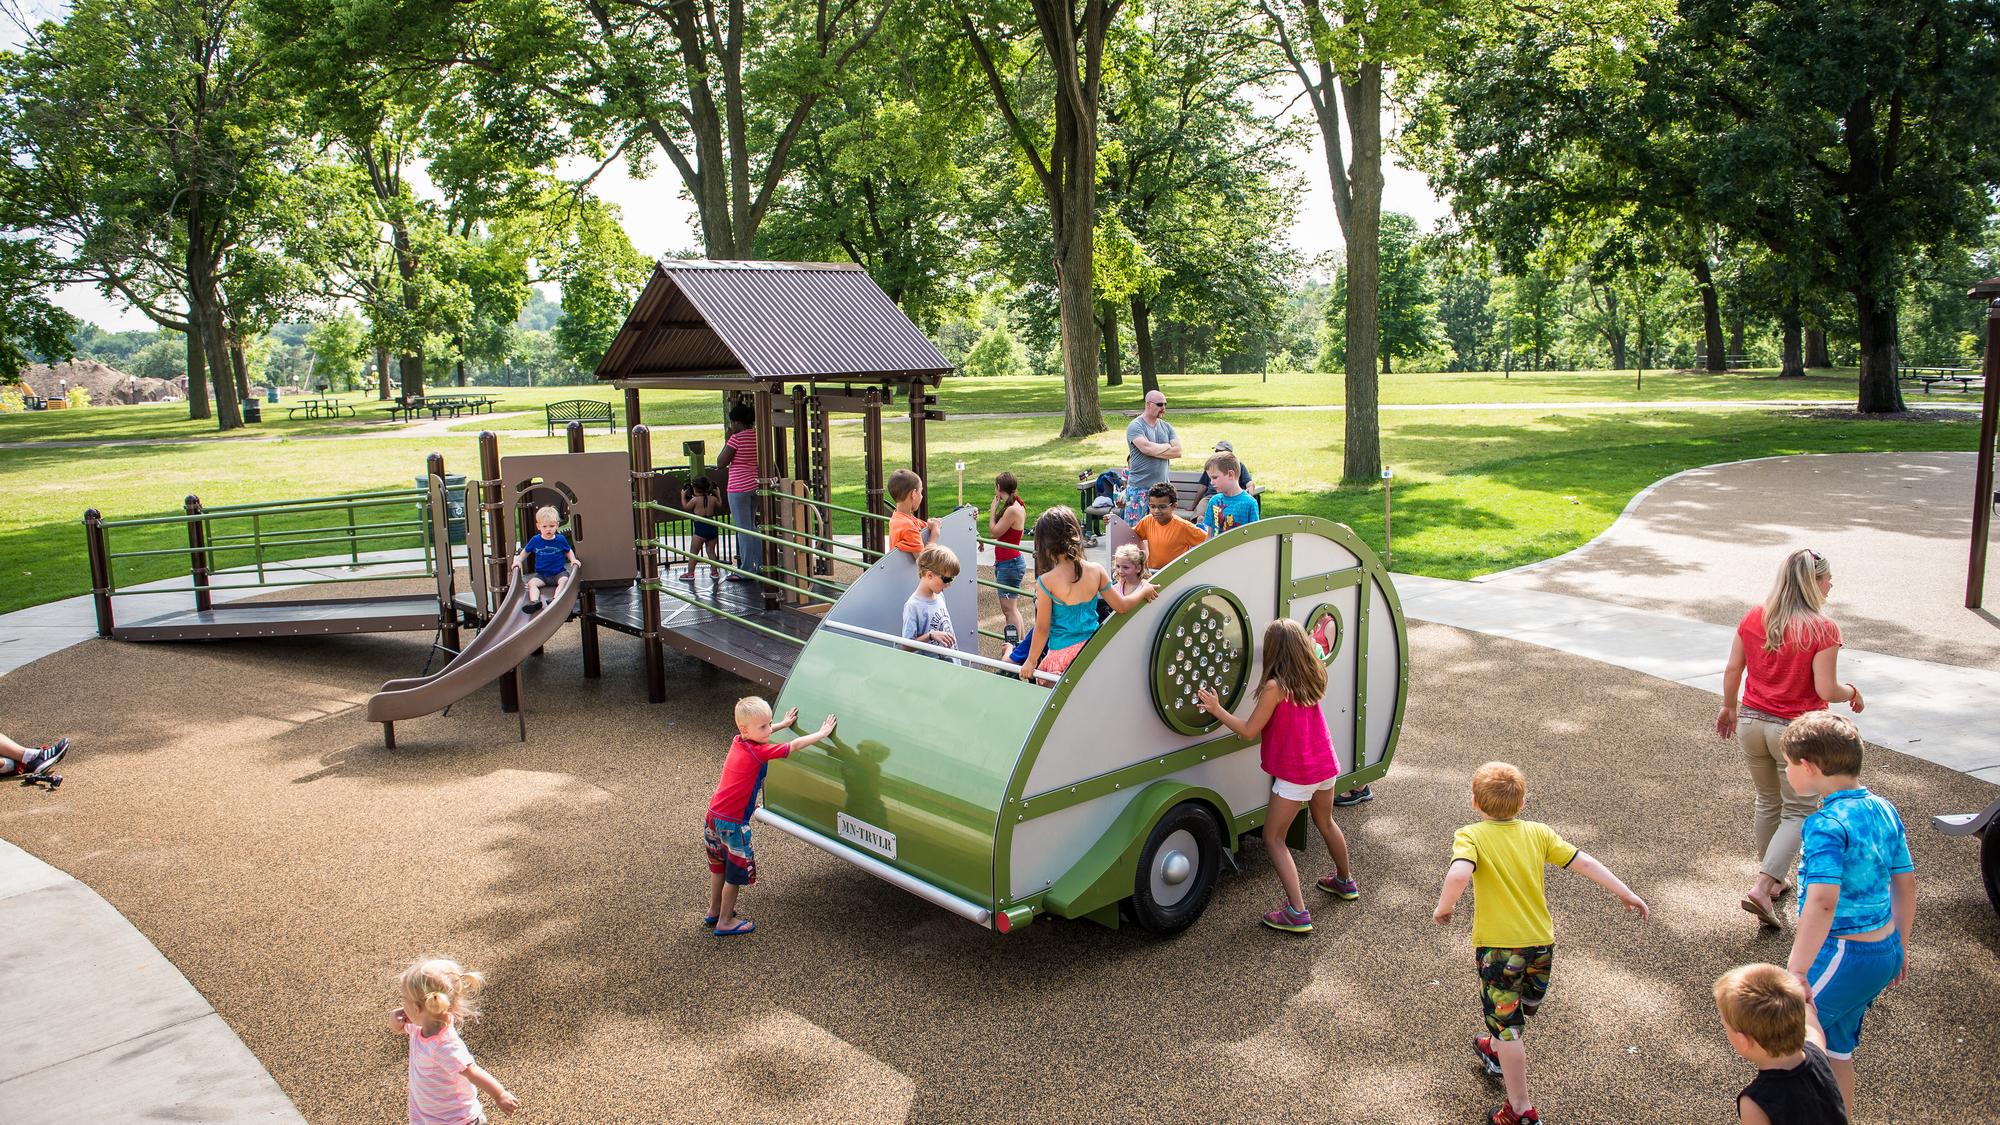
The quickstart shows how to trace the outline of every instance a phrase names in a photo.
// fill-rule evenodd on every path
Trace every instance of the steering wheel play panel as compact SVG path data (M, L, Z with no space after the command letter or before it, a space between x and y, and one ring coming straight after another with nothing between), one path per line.
M1255 744L1237 738L1191 705L1193 691L1213 686L1240 714L1255 694L1263 629L1280 616L1327 627L1329 690L1321 705L1348 785L1383 777L1393 757L1407 690L1407 636L1397 593L1376 556L1343 524L1286 515L1247 525L1197 547L1156 575L1163 594L1151 604L1107 620L1052 689L895 644L889 591L914 584L907 555L882 559L846 592L802 650L776 708L799 707L803 728L834 712L840 726L821 746L770 765L760 818L963 917L1005 932L1043 912L1117 925L1123 916L1154 932L1175 932L1197 919L1237 838L1262 826L1270 787ZM964 510L945 520L943 542L969 558L971 518Z

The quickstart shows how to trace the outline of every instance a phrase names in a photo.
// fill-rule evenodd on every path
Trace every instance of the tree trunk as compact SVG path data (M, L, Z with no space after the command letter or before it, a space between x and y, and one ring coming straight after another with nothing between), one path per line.
M1345 311L1345 436L1343 456L1343 482L1372 483L1380 478L1379 383L1376 367L1379 345L1380 202L1383 190L1380 132L1382 66L1378 63L1363 63L1352 83L1343 82L1352 152L1347 176L1351 193L1350 222L1345 223L1347 295Z
M1824 326L1813 325L1806 328L1804 334L1804 367L1811 369L1823 369L1832 367Z
M388 360L387 349L379 346L375 349L375 362L378 390L378 400L387 401L391 399L391 394L388 373Z
M390 223L397 268L402 281L401 293L404 309L414 320L420 304L414 279L419 267L406 224L399 218L393 218ZM406 398L422 397L425 385L424 360L422 347L407 350L399 356L399 375L401 394Z
M1696 258L1692 266L1702 303L1706 370L1713 372L1726 371L1726 354L1719 307L1719 302L1708 261L1704 255Z
M1381 353L1381 374L1388 375L1394 373L1392 369L1392 358L1390 353L1385 351Z
M1802 378L1805 374L1801 345L1802 321L1797 306L1787 306L1781 313L1782 342L1780 378Z
M187 397L190 420L205 420L213 416L205 377L206 361L200 333L192 308L187 312L188 329L185 334L187 382Z
M1117 306L1106 301L1100 307L1101 315L1099 322L1102 339L1103 361L1107 386L1121 386L1123 381L1121 347L1118 331L1119 318Z
M1158 374L1149 325L1150 310L1139 295L1134 294L1131 299L1131 311L1136 353L1140 371L1143 391L1148 394L1159 389Z
M456 362L456 386L461 389L467 387L467 377L465 363L461 356Z
M1858 409L1863 414L1901 412L1905 407L1896 370L1896 307L1893 293L1878 293L1862 284L1853 291L1856 308L1857 339L1860 355L1859 396Z
M1625 370L1627 358L1627 340L1624 328L1619 321L1618 293L1614 285L1606 285L1602 291L1602 305L1606 318L1604 333L1611 353L1613 370Z
M229 347L230 361L239 401L247 401L252 397L247 374L247 359L239 336L231 332Z

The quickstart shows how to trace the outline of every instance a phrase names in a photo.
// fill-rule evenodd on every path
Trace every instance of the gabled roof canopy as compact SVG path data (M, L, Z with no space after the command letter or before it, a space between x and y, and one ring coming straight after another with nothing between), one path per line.
M933 383L953 368L860 266L850 264L661 260L594 374L600 380L688 379L839 380Z

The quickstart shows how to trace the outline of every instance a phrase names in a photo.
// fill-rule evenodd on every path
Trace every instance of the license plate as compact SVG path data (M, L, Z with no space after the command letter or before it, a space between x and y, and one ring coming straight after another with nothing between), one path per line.
M897 858L897 838L895 834L861 821L843 812L837 814L837 831L840 838L890 859Z

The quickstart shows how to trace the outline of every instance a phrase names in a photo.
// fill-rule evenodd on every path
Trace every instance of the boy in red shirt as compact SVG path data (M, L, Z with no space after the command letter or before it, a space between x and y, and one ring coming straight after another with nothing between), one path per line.
M739 699L734 712L739 734L732 742L704 823L704 841L711 874L711 903L703 924L712 927L716 937L752 933L755 923L735 915L738 888L755 884L756 874L749 826L768 763L827 738L835 727L836 717L829 713L817 731L783 744L769 743L774 726L794 729L799 714L795 707L775 725L769 702L755 696Z
M921 477L911 469L899 469L890 474L887 487L895 509L890 521L887 544L889 549L906 552L914 557L922 551L928 538L934 541L940 527L940 521L934 518L927 521L917 515L924 498L924 484Z

